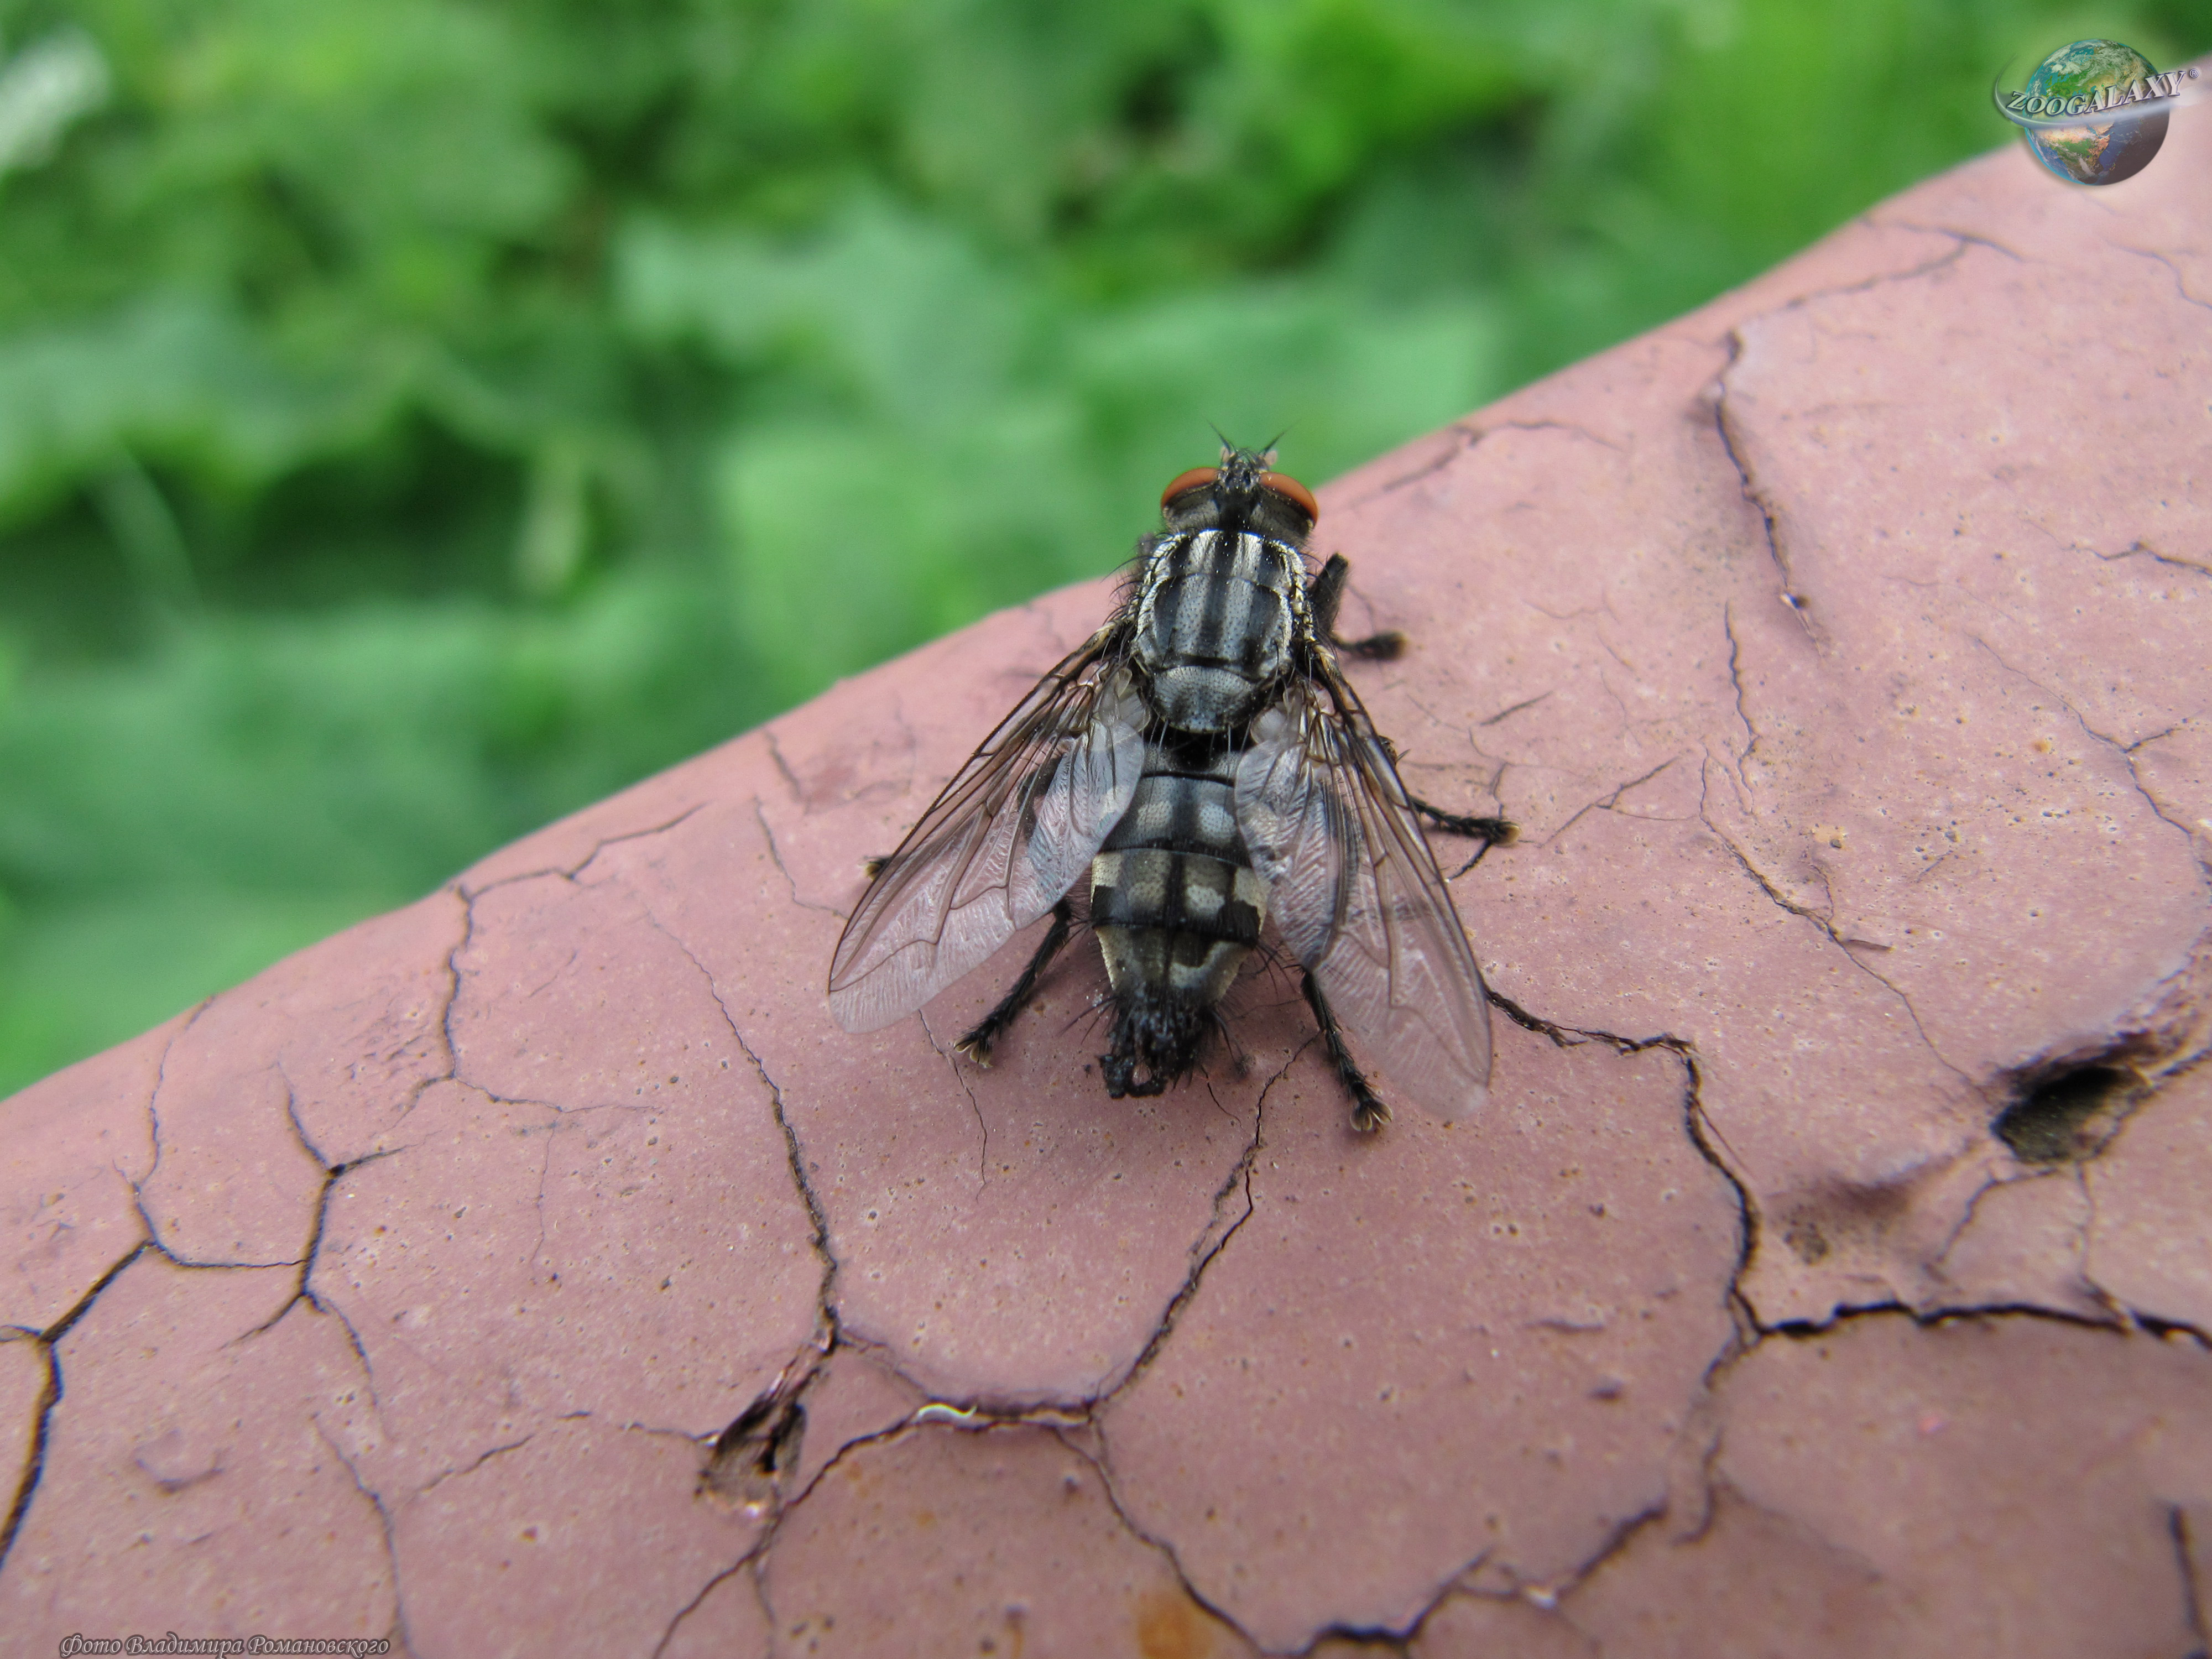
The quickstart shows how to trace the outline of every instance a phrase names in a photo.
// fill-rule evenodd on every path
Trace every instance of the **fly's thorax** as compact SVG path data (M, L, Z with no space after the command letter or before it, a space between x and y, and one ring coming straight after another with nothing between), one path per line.
M1168 535L1152 545L1139 578L1133 660L1146 679L1146 699L1165 725L1184 732L1229 732L1247 721L1291 668L1296 642L1310 630L1305 599L1305 567L1297 545L1248 530L1206 529Z

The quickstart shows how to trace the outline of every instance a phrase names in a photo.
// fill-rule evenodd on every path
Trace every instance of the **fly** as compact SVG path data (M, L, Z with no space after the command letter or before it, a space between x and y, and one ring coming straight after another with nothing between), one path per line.
M981 745L872 878L837 944L828 986L831 1013L848 1032L873 1031L918 1010L1031 922L1049 915L1053 923L1011 990L958 1046L984 1063L1079 922L1073 892L1089 876L1088 921L1105 957L1112 1024L1101 1068L1110 1097L1156 1095L1195 1070L1220 1023L1219 1006L1270 921L1301 972L1303 990L1361 1132L1376 1130L1390 1115L1352 1054L1346 1033L1361 1041L1401 1093L1449 1119L1481 1103L1491 1068L1487 998L1471 947L1420 826L1424 819L1489 846L1512 839L1506 820L1449 814L1410 794L1337 657L1394 658L1405 642L1395 632L1346 642L1334 631L1350 567L1340 554L1311 572L1304 550L1320 509L1303 483L1271 470L1273 453L1224 447L1219 465L1183 472L1162 494L1164 530L1141 541L1133 576L1106 625L1048 673Z

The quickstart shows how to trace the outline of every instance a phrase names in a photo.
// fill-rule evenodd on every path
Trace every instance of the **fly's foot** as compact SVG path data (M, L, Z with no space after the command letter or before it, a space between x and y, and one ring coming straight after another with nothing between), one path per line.
M1053 908L1054 921L1028 965L1002 1000L957 1042L955 1051L968 1054L980 1067L989 1069L991 1048L1033 998L1041 976L1068 939L1073 924L1073 911L1069 901L1064 897Z
M1316 978L1309 972L1304 976L1303 991L1315 1016L1330 1062L1342 1086L1352 1101L1352 1127L1362 1134L1374 1133L1392 1119L1389 1107L1373 1091L1344 1042L1341 1029Z
M1364 660L1394 660L1402 656L1407 643L1407 636L1401 630L1389 629L1358 640L1348 641L1330 635L1328 644L1340 655Z

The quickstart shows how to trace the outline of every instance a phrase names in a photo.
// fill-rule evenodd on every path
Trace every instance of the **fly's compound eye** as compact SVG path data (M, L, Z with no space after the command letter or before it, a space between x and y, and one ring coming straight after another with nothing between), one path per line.
M1270 471L1263 474L1261 482L1262 486L1286 498L1303 511L1311 523L1317 524L1320 514L1317 502L1312 493L1300 482L1285 475Z
M1163 491L1160 503L1164 508L1177 496L1191 490L1212 485L1218 477L1218 468L1204 467L1188 470L1175 477Z

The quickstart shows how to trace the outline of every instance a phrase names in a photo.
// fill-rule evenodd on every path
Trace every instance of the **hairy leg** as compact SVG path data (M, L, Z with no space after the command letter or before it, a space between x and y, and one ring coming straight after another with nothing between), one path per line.
M1034 994L1042 973L1070 939L1073 918L1072 905L1065 896L1053 908L1053 922L1025 969L1006 995L957 1045L957 1050L969 1054L979 1065L988 1066L991 1046L1001 1036Z
M1348 578L1349 563L1340 554L1332 555L1307 588L1315 630L1333 649L1349 657L1382 660L1393 659L1403 653L1407 637L1399 630L1387 630L1358 641L1345 641L1335 633L1336 619Z
M1374 1092L1344 1043L1340 1028L1312 974L1302 975L1304 994L1315 1016L1330 1059L1343 1087L1352 1100L1352 1126L1361 1133L1372 1133L1390 1120L1390 1109Z

